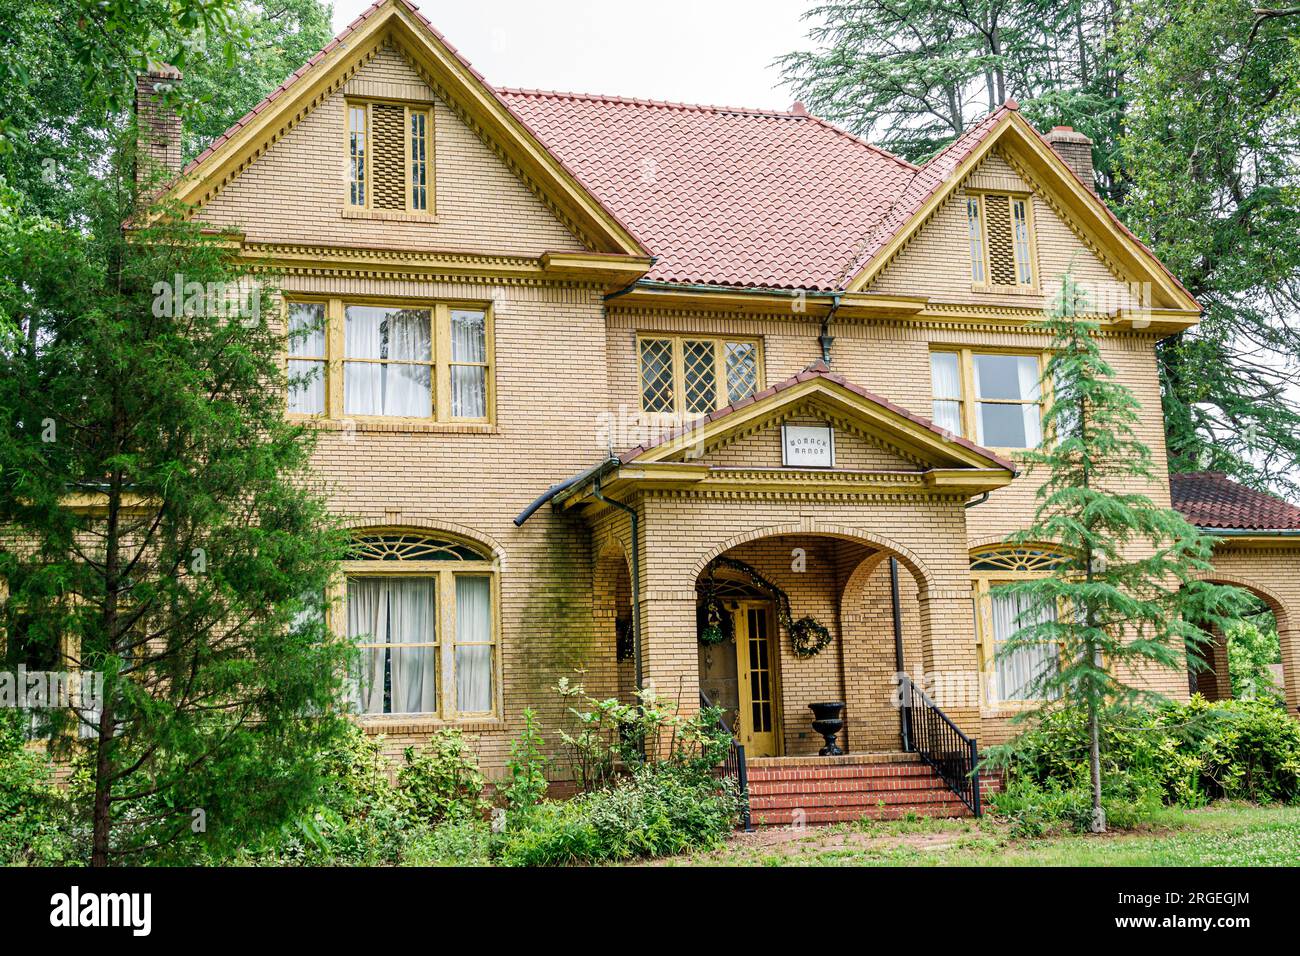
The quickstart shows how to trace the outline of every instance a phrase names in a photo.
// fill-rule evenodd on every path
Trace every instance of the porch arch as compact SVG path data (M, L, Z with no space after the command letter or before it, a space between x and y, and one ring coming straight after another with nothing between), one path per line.
M1293 716L1300 714L1300 636L1295 629L1297 618L1300 613L1300 602L1290 601L1272 585L1263 583L1251 574L1217 569L1196 575L1200 579L1211 583L1238 587L1260 599L1273 614L1277 630L1282 667L1283 688L1288 710ZM1198 689L1211 699L1232 699L1232 692L1228 666L1226 636L1214 631L1214 642L1203 647L1203 657L1210 666L1210 671L1197 674Z
M739 546L755 540L776 536L819 535L849 540L891 553L898 558L923 585L922 590L928 590L934 585L934 576L914 552L896 541L881 535L846 526L816 521L803 521L755 528L736 535L709 549L696 563L692 572L692 579L697 578L715 558Z

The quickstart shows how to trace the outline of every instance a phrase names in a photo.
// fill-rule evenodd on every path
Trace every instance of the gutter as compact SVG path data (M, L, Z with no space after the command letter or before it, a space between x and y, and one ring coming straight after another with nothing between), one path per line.
M1228 529L1197 526L1197 531L1208 536L1219 537L1261 537L1300 538L1300 529Z
M513 520L516 527L521 527L535 512L562 492L582 482L600 474L605 470L622 464L617 457L612 456L598 464L570 478L552 485L531 503Z

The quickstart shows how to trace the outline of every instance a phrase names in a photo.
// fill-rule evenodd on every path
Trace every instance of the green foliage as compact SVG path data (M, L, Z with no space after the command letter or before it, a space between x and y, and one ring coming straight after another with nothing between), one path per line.
M547 791L546 767L550 761L543 751L544 742L535 712L531 707L523 711L524 728L521 734L512 744L509 758L506 765L509 781L503 789L507 804L512 809L523 809L541 802Z
M1267 695L1280 696L1280 690L1276 685L1269 665L1281 663L1280 639L1275 627L1269 628L1261 627L1255 618L1247 618L1230 624L1226 633L1229 670L1233 696L1237 699L1247 699Z
M18 709L0 708L0 865L23 865L52 866L73 862L79 855L77 839L86 837L84 831L76 828L67 795L51 783L49 770L43 756L27 748L28 715Z
M1253 0L1077 0L1068 4L1023 0L986 0L957 4L931 0L828 0L809 9L811 48L779 58L784 80L813 111L919 163L1009 97L1018 99L1022 113L1042 131L1063 123L1092 138L1097 187L1126 223L1171 269L1205 308L1198 330L1170 337L1158 344L1168 450L1172 471L1217 468L1253 486L1278 488L1294 499L1300 494L1300 396L1295 390L1300 329L1294 319L1300 300L1300 245L1294 242L1300 211L1300 10L1282 5L1262 16Z
M406 850L402 861L403 865L416 866L490 866L493 844L493 835L487 823L480 819L468 815L447 820L432 829L413 837Z
M1300 798L1300 726L1287 714L1284 706L1273 699L1211 703L1198 696L1185 704L1168 704L1153 708L1112 707L1100 714L1100 750L1106 786L1104 793L1107 816L1118 827L1145 818L1157 803L1195 808L1222 797L1295 804ZM1078 792L1087 795L1089 738L1087 721L1081 712L1066 710L1047 715L1008 744L986 751L986 765L1006 773L1007 795L993 798L999 812L1017 819L1041 816L1049 822L1072 818L1063 810Z
M738 807L736 796L723 784L676 767L643 767L603 790L582 794L568 801L544 803L521 815L512 815L494 853L503 865L528 866L591 863L668 855L712 847L734 829Z
M647 688L638 693L636 703L628 704L614 698L598 699L586 695L583 685L562 678L556 688L558 695L573 703L568 709L572 726L558 733L574 780L585 793L608 786L618 768L673 766L695 774L706 774L720 764L730 745L730 735L721 728L721 709L708 707L688 717L680 716L676 703Z
M1183 671L1212 623L1223 629L1253 605L1246 593L1200 579L1211 567L1212 542L1172 509L1158 507L1146 494L1127 489L1158 486L1163 476L1156 474L1151 452L1137 437L1140 404L1102 357L1095 338L1097 324L1084 320L1088 302L1068 274L1050 314L1040 326L1052 335L1052 354L1043 377L1054 395L1042 422L1047 443L1022 455L1032 474L1045 472L1037 493L1038 502L1031 526L1010 536L1007 543L1024 546L1049 541L1066 555L1048 574L995 587L994 593L1017 596L1022 608L1017 630L999 649L1003 657L1046 645L1059 648L1058 667L1041 669L1030 681L1031 696L1042 701L1038 711L1068 707L1085 711L1094 723L1098 712L1109 705L1159 697L1129 676L1153 667ZM1091 774L1096 829L1103 829L1101 768L1094 762Z
M482 795L485 781L477 766L477 759L467 746L459 730L445 728L438 731L426 749L418 755L411 746L404 750L405 765L399 772L398 785L421 820L435 825L449 818L482 813L488 806Z
M129 241L120 224L136 210L128 149L115 150L112 174L89 194L84 231L25 215L0 195L0 313L9 319L0 341L0 521L31 548L0 550L0 574L9 586L0 619L5 636L25 630L62 636L65 654L56 669L103 673L104 705L88 738L66 732L88 715L61 711L47 730L52 745L74 757L102 745L105 758L93 765L97 862L162 852L173 840L239 846L251 833L291 817L317 788L320 754L346 722L335 706L352 647L326 627L322 602L345 541L309 472L313 435L283 416L282 334L275 324L274 289L263 285L261 306L248 296L234 314L227 305L252 278L231 262L221 243L167 208ZM165 298L178 274L187 286L215 290L212 297ZM101 494L102 511L66 508L68 494ZM206 813L207 829L195 835L190 820L195 808Z

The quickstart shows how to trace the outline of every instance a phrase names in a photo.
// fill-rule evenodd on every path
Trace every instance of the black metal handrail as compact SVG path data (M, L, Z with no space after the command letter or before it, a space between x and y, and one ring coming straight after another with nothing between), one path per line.
M740 744L721 715L718 722L720 727L731 736L730 747L719 768L719 774L722 778L733 780L740 798L741 810L741 821L746 832L753 830L748 789L748 779L744 745ZM702 707L710 707L714 705L704 692L700 691L700 702Z
M947 715L904 673L900 673L900 699L902 711L902 730L905 750L917 753L921 760L933 769L953 792L978 818L981 814L981 800L979 770L979 754L976 739L966 736Z

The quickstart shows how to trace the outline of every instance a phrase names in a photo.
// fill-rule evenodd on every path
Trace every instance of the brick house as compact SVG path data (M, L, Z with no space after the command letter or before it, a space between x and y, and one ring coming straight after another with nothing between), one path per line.
M989 584L1041 570L1053 559L1051 545L1011 552L999 543L1030 518L1036 485L1017 468L1017 452L1040 442L1045 337L1031 327L1067 270L1090 291L1106 356L1148 411L1139 437L1165 461L1155 343L1197 323L1198 304L1093 193L1090 142L1065 127L1040 136L1008 101L921 167L892 156L795 107L787 113L491 87L406 0L379 1L184 169L170 192L206 223L239 231L241 256L276 273L285 292L291 413L321 429L316 466L357 540L330 608L333 626L363 643L358 706L392 754L450 724L473 738L488 775L499 773L527 706L553 728L564 714L552 685L579 670L591 694L630 697L640 682L694 710L702 698L721 705L752 758L811 758L824 743L810 728L809 702L843 700L849 754L889 754L901 749L896 673L904 670L938 696L949 719L981 743L1006 739L1028 675L1052 655L993 660L1015 609L988 596ZM1212 475L1177 477L1175 503L1222 541L1221 578L1259 593L1278 617L1289 706L1300 707L1300 510ZM153 107L148 76L139 93L154 161L179 167L178 121ZM777 598L828 628L831 643L813 657L795 655ZM1174 698L1189 695L1188 673L1159 671L1141 678ZM1213 694L1226 685L1226 656L1215 648L1200 687ZM725 638L716 645L698 639L712 624ZM1168 505L1169 483L1143 489Z

